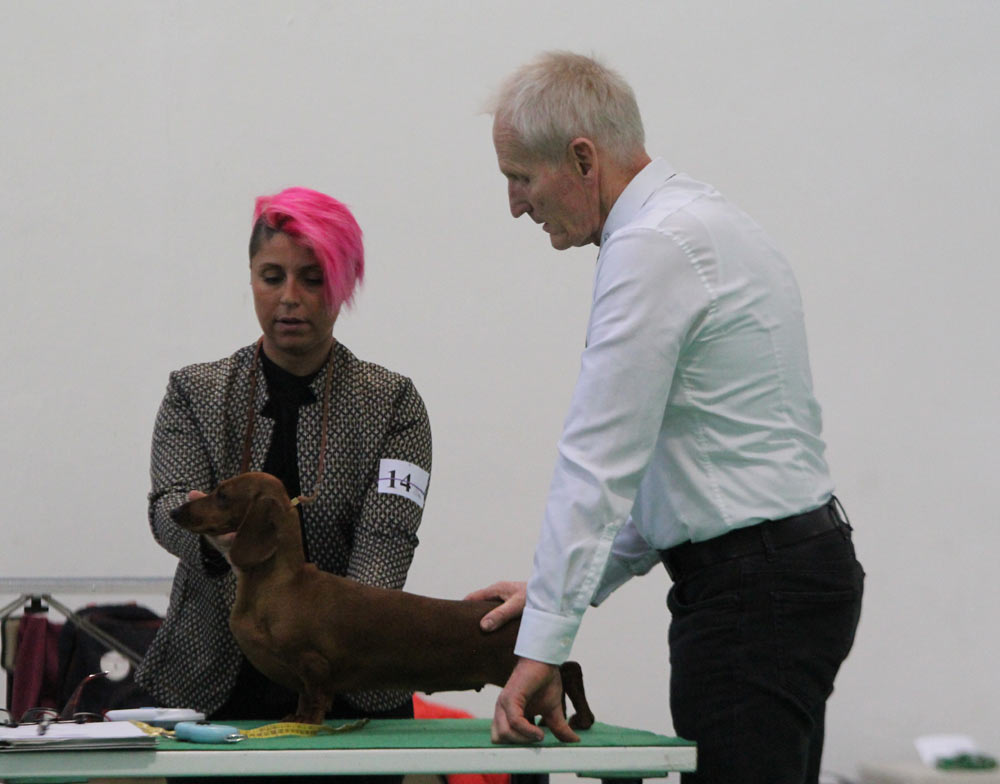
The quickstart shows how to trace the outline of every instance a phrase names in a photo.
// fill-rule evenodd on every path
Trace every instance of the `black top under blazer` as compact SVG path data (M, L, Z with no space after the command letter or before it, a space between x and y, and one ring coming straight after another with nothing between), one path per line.
M149 518L155 540L179 559L165 620L137 671L135 679L165 707L185 707L211 714L227 700L241 668L242 654L229 629L228 618L235 595L235 575L227 568L219 572L206 557L200 536L184 530L171 520L168 512L184 503L190 490L210 491L221 481L239 473L247 418L254 345L215 362L192 365L172 373L156 420L152 445ZM316 501L300 507L306 550L318 568L372 585L402 589L415 547L423 508L406 496L377 492L379 461L384 458L404 460L431 472L431 433L424 404L410 379L355 357L345 346L335 343L325 471ZM298 468L303 493L310 494L315 486L320 444L326 365L309 384L316 402L300 406L297 433ZM256 412L249 470L261 470L272 440L273 420L260 414L268 401L268 386L259 365L254 404ZM361 711L387 711L409 700L410 692L382 691L343 695Z

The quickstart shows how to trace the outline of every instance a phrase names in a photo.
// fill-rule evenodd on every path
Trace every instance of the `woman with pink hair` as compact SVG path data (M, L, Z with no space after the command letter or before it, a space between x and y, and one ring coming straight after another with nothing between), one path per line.
M235 594L235 578L225 557L233 535L197 536L173 523L169 511L243 471L265 471L281 478L291 498L298 498L305 556L320 568L370 584L401 589L414 553L431 467L431 433L424 405L410 379L358 358L334 338L333 329L341 308L350 305L364 272L362 233L349 208L332 197L306 188L291 188L256 200L249 246L251 288L262 335L257 341L216 362L192 365L172 373L153 433L149 518L155 540L179 559L166 618L137 673L137 681L164 706L194 708L214 719L279 719L295 711L297 694L268 680L250 665L229 631L228 617ZM412 699L409 692L383 691L338 695L327 717L413 717Z

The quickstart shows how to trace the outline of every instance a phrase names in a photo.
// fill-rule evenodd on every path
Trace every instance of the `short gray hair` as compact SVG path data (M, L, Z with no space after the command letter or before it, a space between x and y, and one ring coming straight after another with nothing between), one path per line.
M570 140L581 136L588 138L620 164L625 165L644 149L644 131L634 92L622 77L593 58L566 51L549 51L519 68L502 83L489 107L497 123L511 130L526 151L552 162L563 160Z

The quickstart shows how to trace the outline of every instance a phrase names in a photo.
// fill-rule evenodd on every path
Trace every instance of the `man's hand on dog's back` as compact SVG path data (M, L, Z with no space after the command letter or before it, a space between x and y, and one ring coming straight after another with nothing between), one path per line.
M464 600L483 601L499 600L503 603L482 617L480 623L481 630L488 632L496 630L510 621L521 617L526 603L526 582L501 581L473 592L466 596Z

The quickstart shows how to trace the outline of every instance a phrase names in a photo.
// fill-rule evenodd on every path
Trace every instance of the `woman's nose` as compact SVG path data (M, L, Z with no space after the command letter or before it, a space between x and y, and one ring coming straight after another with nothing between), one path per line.
M297 303L300 298L300 293L299 288L296 282L293 278L289 277L286 281L281 290L281 302L287 304Z

